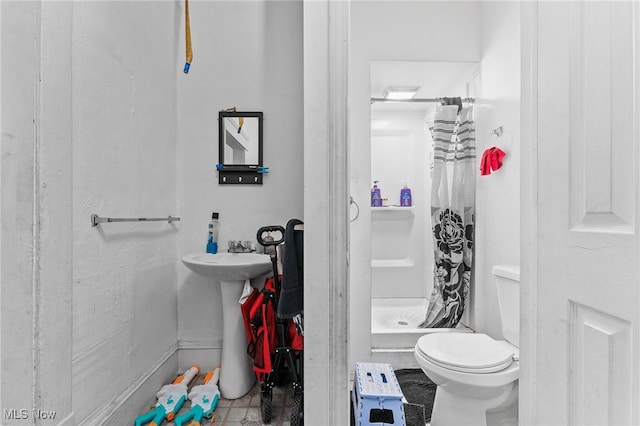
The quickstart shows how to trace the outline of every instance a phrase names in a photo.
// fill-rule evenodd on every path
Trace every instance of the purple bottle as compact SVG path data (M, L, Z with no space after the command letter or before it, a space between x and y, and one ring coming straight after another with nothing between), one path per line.
M377 185L378 181L374 181L374 185L371 191L371 206L374 207L381 207L382 205L381 191Z
M406 182L404 186L401 190L400 197L400 206L403 207L408 207L412 206L412 202L411 191L407 185Z

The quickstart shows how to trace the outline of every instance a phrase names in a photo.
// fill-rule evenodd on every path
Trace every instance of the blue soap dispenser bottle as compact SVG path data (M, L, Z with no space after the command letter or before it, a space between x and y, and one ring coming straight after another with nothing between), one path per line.
M371 191L371 206L374 207L381 207L382 205L382 201L380 188L376 184L380 181L374 181L374 185Z
M404 186L401 190L400 195L400 206L403 207L408 207L412 206L412 200L411 191L406 182Z
M206 252L212 254L216 254L218 250L218 241L220 226L219 217L219 213L213 211L211 221L208 226L208 238L206 248Z

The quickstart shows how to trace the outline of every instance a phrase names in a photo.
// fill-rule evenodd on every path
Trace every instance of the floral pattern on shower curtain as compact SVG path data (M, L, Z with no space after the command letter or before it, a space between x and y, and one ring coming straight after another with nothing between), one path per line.
M434 142L434 155L431 198L431 215L434 249L434 286L426 316L420 327L427 328L454 327L458 324L467 305L472 269L475 203L475 133L472 106L459 109L457 105L443 105L436 108L432 137Z

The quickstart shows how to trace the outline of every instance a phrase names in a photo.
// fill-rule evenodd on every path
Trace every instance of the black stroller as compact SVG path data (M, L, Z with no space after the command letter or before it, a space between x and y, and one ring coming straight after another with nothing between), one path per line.
M303 386L303 341L302 298L303 256L303 223L295 218L287 223L286 231L282 226L268 226L260 228L257 233L257 240L270 255L273 269L273 281L268 280L261 292L262 305L260 315L254 315L249 325L257 340L263 339L265 344L259 344L257 350L249 343L248 351L254 359L254 369L261 384L261 413L263 423L270 423L272 418L272 396L274 388L291 384L293 391L293 400L290 425L295 426L302 426L304 397ZM278 246L285 242L281 276L278 272Z

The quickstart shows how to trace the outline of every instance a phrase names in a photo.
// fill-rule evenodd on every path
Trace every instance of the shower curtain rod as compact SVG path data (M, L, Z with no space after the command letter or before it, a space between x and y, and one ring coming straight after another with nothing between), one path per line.
M444 102L445 98L415 98L400 100L381 98L371 97L371 103L432 103L440 103ZM475 98L471 98L461 98L462 102L473 103L475 102Z

